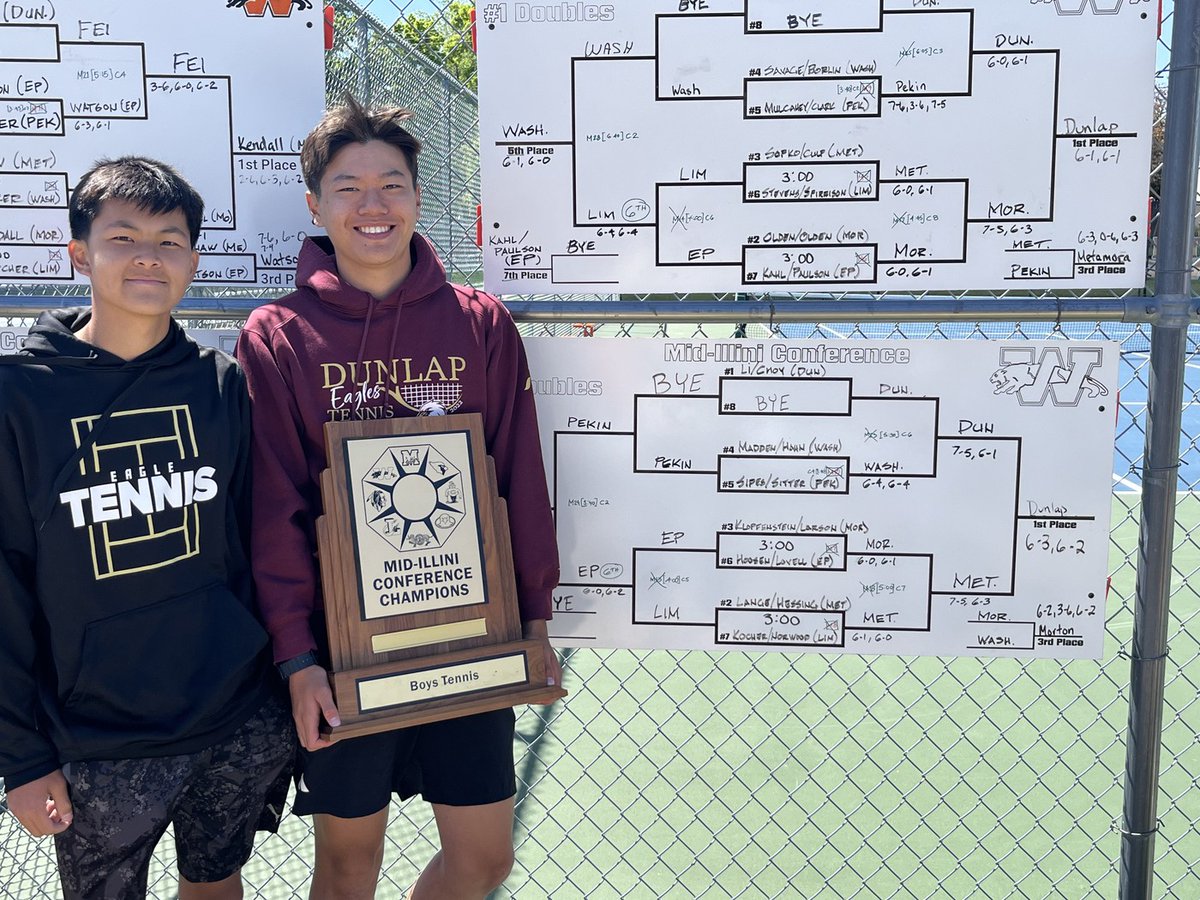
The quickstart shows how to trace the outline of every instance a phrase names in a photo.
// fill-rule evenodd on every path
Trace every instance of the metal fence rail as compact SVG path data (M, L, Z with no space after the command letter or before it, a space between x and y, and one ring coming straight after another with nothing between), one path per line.
M567 702L523 711L517 722L517 865L499 896L573 898L1081 898L1200 897L1200 597L1190 583L1200 577L1200 485L1187 473L1200 470L1199 384L1161 361L1164 353L1192 360L1200 339L1190 281L1194 204L1177 196L1160 233L1160 294L1092 292L1071 300L991 293L932 298L834 295L798 308L788 297L725 296L711 301L584 298L563 302L518 297L510 304L527 334L692 337L1006 339L1043 336L1119 340L1125 363L1113 470L1115 483L1105 655L1101 662L1073 661L574 650L563 652ZM390 30L409 5L399 0L373 0L365 6L338 2L338 39L327 63L330 99L348 89L369 100L414 106L423 141L424 227L451 268L467 276L477 270L478 141L474 92ZM305 896L313 841L307 821L289 815L280 834L262 838L245 873L248 896ZM0 900L58 897L52 844L27 839L13 817L0 814ZM379 897L400 897L436 849L436 833L424 803L393 806ZM1152 661L1144 703L1162 691L1161 740L1151 747L1131 745L1131 656ZM1180 184L1189 168L1195 196L1195 95L1168 139L1168 183ZM188 301L188 316L231 328L255 298L219 291ZM162 842L151 873L152 897L177 895L170 840ZM0 325L25 325L41 300L11 289L0 300ZM1179 3L1176 43L1196 35L1196 10ZM1174 411L1155 406L1161 384L1174 377L1181 387ZM1150 606L1170 656L1159 660L1145 629ZM1122 488L1155 480L1159 506L1146 518L1142 492ZM1146 473L1145 436L1165 423L1175 432L1154 438L1155 465ZM1155 577L1171 612L1145 581L1148 559L1156 559ZM1173 347L1151 349L1159 333L1170 335ZM1172 296L1162 297L1163 277L1175 278ZM1169 518L1155 522L1169 493ZM450 3L438 1L439 15L447 22Z

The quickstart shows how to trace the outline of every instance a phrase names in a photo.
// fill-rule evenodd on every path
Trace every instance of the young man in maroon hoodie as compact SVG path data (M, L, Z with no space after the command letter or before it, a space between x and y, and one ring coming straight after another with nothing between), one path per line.
M391 794L421 793L432 805L442 845L410 893L417 900L484 897L507 877L513 862L512 827L516 786L512 753L514 714L510 709L328 744L318 734L320 719L340 724L326 676L327 646L315 554L314 520L322 513L318 478L328 464L322 426L328 421L413 416L432 398L447 412L480 412L489 454L495 459L500 493L508 502L519 604L526 637L543 639L549 677L560 681L562 672L545 633L558 562L527 362L517 330L505 308L491 295L447 282L443 266L429 244L414 232L420 205L417 159L421 144L401 125L411 114L395 107L368 111L351 99L328 111L303 144L301 163L314 223L329 236L306 239L299 255L295 293L254 310L236 349L249 383L254 431L254 505L253 566L260 603L282 675L287 678L303 752L295 812L314 815L316 860L310 898L374 897Z

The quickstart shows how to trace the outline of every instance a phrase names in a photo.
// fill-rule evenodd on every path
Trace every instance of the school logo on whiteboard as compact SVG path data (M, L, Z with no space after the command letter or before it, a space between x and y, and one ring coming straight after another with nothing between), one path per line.
M227 0L226 8L241 8L247 16L256 17L262 17L269 10L272 16L279 17L289 17L294 7L303 10L312 9L312 0Z
M1015 395L1022 406L1044 406L1048 398L1054 406L1077 407L1085 395L1090 399L1108 395L1108 388L1089 374L1103 362L1103 352L1100 348L1042 347L1021 346L1000 349L1000 367L989 376L996 395L1005 394Z

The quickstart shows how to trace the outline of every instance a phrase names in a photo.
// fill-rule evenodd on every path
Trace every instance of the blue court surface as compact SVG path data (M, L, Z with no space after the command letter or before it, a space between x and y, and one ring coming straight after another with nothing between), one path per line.
M1144 436L1149 369L1149 350L1123 351L1120 375L1121 401L1114 465L1114 491L1141 491L1140 467L1144 446ZM1190 352L1185 367L1181 431L1179 491L1196 491L1200 485L1200 455L1195 447L1200 434L1200 363Z

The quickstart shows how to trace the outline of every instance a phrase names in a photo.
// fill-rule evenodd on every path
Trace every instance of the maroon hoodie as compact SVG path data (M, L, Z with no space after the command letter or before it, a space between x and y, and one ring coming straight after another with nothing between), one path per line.
M324 237L306 239L298 259L296 292L254 310L239 337L237 352L248 382L253 420L253 502L252 567L262 614L272 638L275 661L285 661L317 646L309 617L322 607L315 558L315 520L322 512L318 475L328 466L322 426L332 419L378 419L416 415L427 401L437 401L447 413L481 413L487 446L496 463L499 492L507 500L522 621L551 618L551 592L558 580L558 559L527 361L519 335L509 313L494 296L447 282L441 261L423 238L415 234L412 241L413 270L395 292L380 301L342 281L330 242Z

